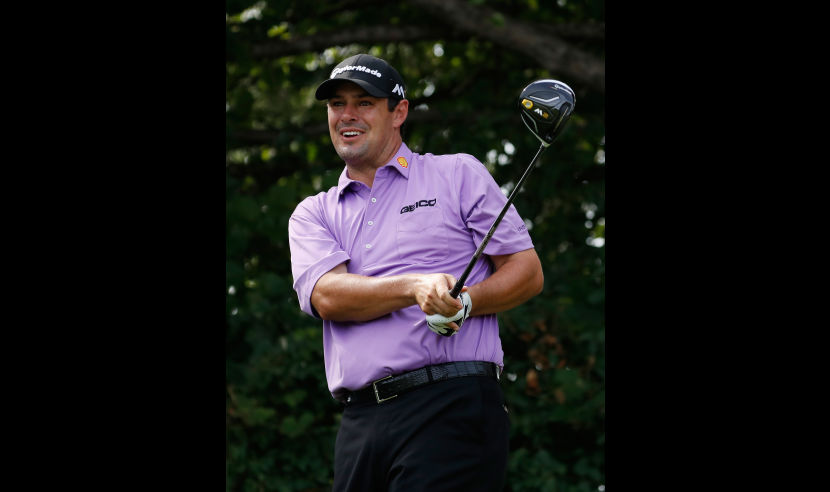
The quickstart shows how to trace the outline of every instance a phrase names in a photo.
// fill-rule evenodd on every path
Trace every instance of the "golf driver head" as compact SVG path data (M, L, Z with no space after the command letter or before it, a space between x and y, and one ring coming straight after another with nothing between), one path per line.
M533 82L523 89L519 97L520 114L523 122L545 147L551 144L563 129L574 108L575 102L575 96L573 90L566 84L560 81L552 79L544 79Z

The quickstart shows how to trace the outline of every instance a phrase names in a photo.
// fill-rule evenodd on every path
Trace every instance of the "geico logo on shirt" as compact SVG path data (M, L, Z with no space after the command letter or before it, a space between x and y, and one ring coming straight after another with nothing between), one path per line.
M418 208L423 207L430 207L435 206L436 202L437 202L437 198L429 200L421 200L413 204L405 206L401 209L400 214L411 212Z

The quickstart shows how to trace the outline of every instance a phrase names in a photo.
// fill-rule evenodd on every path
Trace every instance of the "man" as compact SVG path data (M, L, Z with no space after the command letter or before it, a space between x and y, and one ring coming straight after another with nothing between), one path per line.
M468 154L440 155L414 153L403 143L400 129L409 114L404 82L396 70L379 58L360 53L341 62L315 92L317 100L326 100L331 141L345 165L337 186L301 201L288 221L294 286L303 312L323 320L325 369L331 396L346 404L335 444L334 491L470 491L501 490L506 468L509 422L498 378L504 363L496 313L513 308L539 293L543 285L542 269L523 221L512 204L458 298L451 298L450 291L507 200L483 164Z

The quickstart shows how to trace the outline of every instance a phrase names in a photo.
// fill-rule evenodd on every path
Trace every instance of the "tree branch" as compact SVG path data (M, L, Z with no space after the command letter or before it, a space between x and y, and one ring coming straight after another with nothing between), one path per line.
M550 31L520 20L510 18L493 9L475 5L462 0L411 0L412 4L418 5L437 19L447 23L449 29L458 29L470 35L482 37L500 46L522 53L535 60L544 68L555 73L562 73L571 78L579 80L604 94L605 88L604 76L605 72L604 61L593 55L570 44ZM573 27L569 24L567 30L573 31Z
M591 22L589 23L572 23L553 25L545 25L544 30L551 35L558 36L568 40L584 40L588 41L599 40L605 41L605 23Z
M300 53L320 51L333 46L340 46L354 43L365 44L371 44L381 42L405 42L432 39L447 39L448 35L454 38L459 38L461 33L448 33L446 29L439 26L368 26L333 32L328 32L307 36L297 37L287 40L277 40L252 46L252 54L255 58L264 57L277 57Z
M580 48L565 40L604 40L605 23L589 24L538 25L508 17L493 9L475 5L462 0L410 0L438 21L448 23L444 25L435 24L428 26L369 26L296 37L286 40L275 40L254 45L251 53L256 58L280 57L299 53L320 51L327 48L355 43L368 44L383 42L407 42L434 39L467 39L471 37L478 37L515 52L521 53L538 62L540 66L569 80L576 80L604 94L605 90L605 65L601 58Z

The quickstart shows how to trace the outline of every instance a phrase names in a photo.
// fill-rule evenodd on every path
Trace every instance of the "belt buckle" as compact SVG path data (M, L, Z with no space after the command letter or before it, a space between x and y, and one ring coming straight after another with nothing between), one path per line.
M378 404L385 401L392 399L398 396L397 394L394 395L387 398L385 398L381 399L379 395L378 390L376 385L377 383L393 377L394 376L390 375L389 376L379 379L373 382L372 385L376 399L376 400Z

